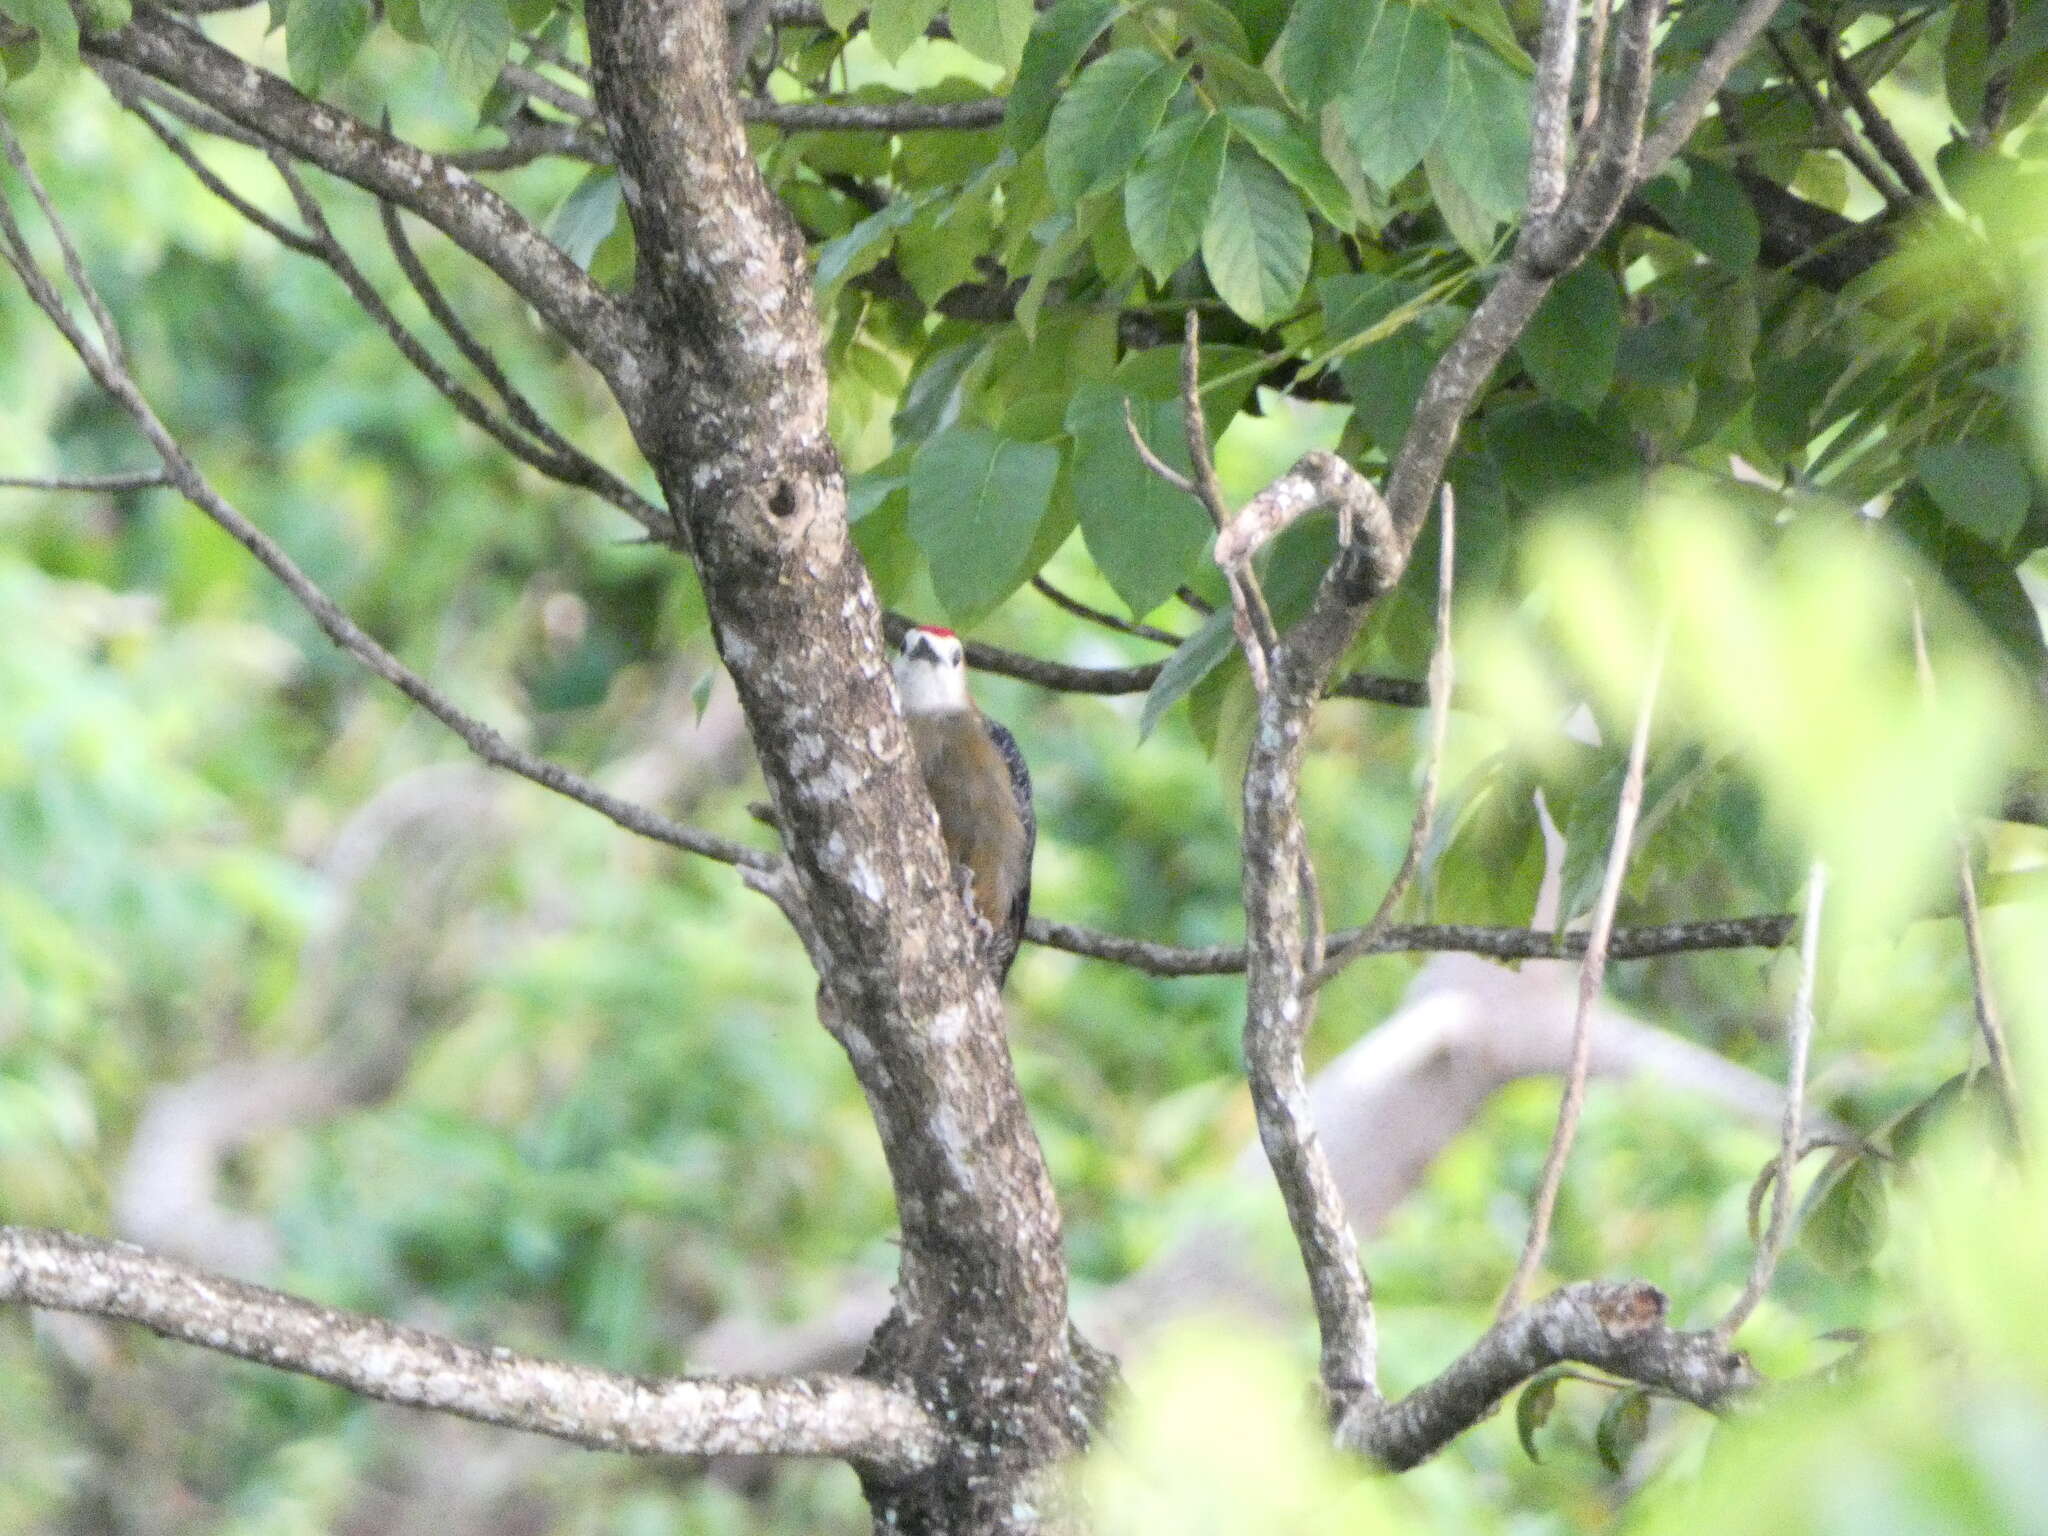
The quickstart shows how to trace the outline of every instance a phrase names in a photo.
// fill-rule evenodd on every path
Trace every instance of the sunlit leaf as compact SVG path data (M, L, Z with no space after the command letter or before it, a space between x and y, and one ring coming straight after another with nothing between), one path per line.
M1148 271L1161 283L1192 257L1198 246L1223 174L1229 129L1223 117L1192 113L1173 121L1154 138L1125 187L1125 216L1132 244Z
M909 479L909 529L927 558L935 590L950 616L963 626L975 623L1030 575L1025 565L1037 531L1050 507L1060 454L1052 445L1015 442L977 426L957 425L928 440L913 458Z
M1046 166L1050 186L1061 207L1070 207L1087 193L1119 181L1139 159L1188 68L1188 61L1168 61L1144 49L1127 48L1112 52L1089 65L1053 109L1046 139Z
M1312 240L1310 227L1298 195L1272 166L1247 151L1234 147L1228 155L1201 242L1204 265L1218 294L1239 316L1259 326L1283 316L1298 301L1308 274Z
M285 25L287 61L293 83L308 94L316 94L350 64L367 36L373 20L369 0L288 0Z
M1351 146L1366 174L1385 189L1406 174L1437 141L1453 103L1453 40L1450 28L1437 13L1405 0L1372 0L1349 25L1364 35L1359 63L1335 104Z

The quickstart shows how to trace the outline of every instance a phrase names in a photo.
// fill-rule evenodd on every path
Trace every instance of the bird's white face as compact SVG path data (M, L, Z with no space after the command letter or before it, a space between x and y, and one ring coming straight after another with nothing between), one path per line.
M914 628L907 633L894 669L905 712L913 716L968 710L970 706L963 645L949 629Z

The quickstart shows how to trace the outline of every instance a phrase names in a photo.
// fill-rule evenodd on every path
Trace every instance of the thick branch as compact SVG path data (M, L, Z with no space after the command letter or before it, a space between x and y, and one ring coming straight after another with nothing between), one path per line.
M725 17L718 0L589 0L586 10L597 98L638 240L641 294L653 336L641 358L649 388L627 409L637 440L690 531L717 642L747 714L821 977L820 1010L864 1087L898 1200L903 1239L896 1312L875 1342L867 1368L881 1379L910 1381L975 1453L931 1483L868 1484L877 1522L911 1530L1034 1528L1034 1479L1083 1440L1093 1403L1092 1364L1070 1338L1059 1209L1007 1055L1002 1006L969 926L882 653L881 612L847 528L844 478L827 429L823 351L803 238L755 165L729 79Z
M834 1456L909 1473L929 1463L939 1451L940 1433L914 1397L852 1377L649 1379L473 1346L420 1330L345 1312L215 1274L127 1245L63 1232L0 1226L0 1301L132 1321L162 1336L323 1380L374 1399L547 1435L596 1449L666 1455Z
M1710 1333L1676 1331L1665 1325L1666 1299L1655 1287L1636 1282L1575 1284L1556 1292L1497 1325L1437 1378L1396 1403L1375 1409L1364 1405L1339 1426L1339 1443L1396 1471L1415 1466L1492 1413L1509 1391L1547 1367L1564 1362L1586 1364L1712 1410L1759 1383L1745 1355L1730 1351Z

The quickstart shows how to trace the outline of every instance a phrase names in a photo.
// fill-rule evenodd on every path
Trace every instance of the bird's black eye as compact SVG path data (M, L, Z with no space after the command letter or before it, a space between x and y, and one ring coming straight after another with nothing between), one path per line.
M950 659L951 664L957 667L963 665L964 657L960 654L955 654Z

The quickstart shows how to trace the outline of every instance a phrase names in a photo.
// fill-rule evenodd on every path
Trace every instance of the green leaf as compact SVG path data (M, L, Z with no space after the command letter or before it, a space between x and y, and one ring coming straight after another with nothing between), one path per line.
M1545 401L1504 410L1489 418L1486 435L1512 493L1526 505L1536 505L1559 495L1640 472L1640 458L1634 443L1603 421L1596 422L1564 406Z
M1622 331L1623 310L1619 287L1605 268L1590 260L1568 273L1555 284L1516 345L1521 361L1544 394L1591 415L1597 409L1611 388Z
M864 507L856 511L855 500L862 495L860 482L868 477L858 477L849 488L849 515L852 521L852 536L880 600L893 605L908 589L919 565L917 545L908 528L908 473L880 477L878 465L875 484L867 487ZM900 452L890 459L907 461L910 455Z
M707 672L693 687L690 695L696 723L701 724L717 674Z
M1602 1414L1595 1431L1595 1447L1602 1464L1616 1477L1624 1475L1629 1459L1645 1438L1648 1430L1650 1401L1647 1390L1639 1386L1630 1386L1618 1392Z
M1882 1177L1868 1158L1845 1154L1825 1170L1808 1196L1808 1206L1800 1232L1800 1247L1831 1273L1845 1275L1864 1270L1882 1245L1889 1225Z
M1532 1463L1541 1462L1535 1440L1536 1433L1552 1416L1559 1383L1565 1378L1565 1368L1553 1366L1533 1377L1524 1388L1516 1403L1516 1429L1522 1447Z
M1403 439L1423 388L1441 349L1419 329L1411 327L1348 356L1339 367L1339 376L1354 407L1355 420L1375 444L1391 459Z
M1278 43L1277 76L1290 98L1311 116L1348 89L1364 55L1369 28L1362 24L1360 0L1299 0ZM1383 5L1386 0L1367 0L1368 5Z
M549 239L576 263L588 270L596 253L617 223L623 202L616 172L607 166L590 169L548 218L546 229Z
M481 103L505 63L512 37L512 24L506 0L420 0L420 15L432 48L440 59L448 80L467 102Z
M1447 109L1435 147L1447 169L1480 208L1497 221L1512 219L1522 210L1526 197L1529 150L1530 82L1501 62L1492 52L1467 38L1458 37L1452 50Z
M2027 517L2033 494L2032 480L2021 452L2006 444L1976 439L1921 449L1914 457L1914 470L1930 497L1950 521L1967 529L1997 550L2009 551Z
M1045 142L1048 182L1059 207L1070 207L1091 191L1116 183L1130 170L1147 145L1189 66L1187 60L1166 61L1141 48L1115 50L1091 64L1053 110Z
M943 6L944 0L874 0L870 10L869 36L885 61L894 64L914 41L922 37Z
M978 426L956 425L927 440L912 459L909 482L909 529L928 561L934 589L949 615L963 626L977 622L1028 577L1027 560L1036 534L1050 507L1060 456L1055 446L1014 442Z
M1044 135L1064 80L1120 9L1118 0L1062 0L1039 17L1025 46L1005 113L1005 144L1021 154Z
M35 32L42 46L60 60L69 61L77 59L78 31L76 19L66 0L0 0L0 13ZM28 72L25 65L19 73Z
M1252 47L1245 28L1232 11L1218 0L1154 0L1160 7L1178 17L1192 39L1209 44L1231 57L1248 62Z
M1318 280L1315 293L1324 314L1324 333L1332 342L1346 340L1367 332L1425 291L1423 283L1374 273L1342 274Z
M843 37L849 34L855 21L868 13L867 0L823 0L821 11L826 27Z
M1444 157L1441 148L1434 148L1426 155L1423 162L1430 195L1434 200L1439 214L1458 245L1475 263L1485 263L1491 259L1498 219L1478 202L1465 187Z
M314 95L349 66L362 44L373 22L369 0L288 0L285 25L288 70L294 84L305 94Z
M1002 68L1006 74L1018 68L1033 29L1036 12L1033 0L953 0L949 12L954 40L976 56Z
M1245 31L1249 58L1264 60L1280 40L1291 9L1290 0L1227 0L1230 9Z
M1349 232L1357 227L1358 213L1349 192L1325 159L1320 148L1297 123L1272 108L1237 106L1225 111L1233 129L1292 184L1312 201L1317 211L1339 231Z
M1125 187L1125 216L1133 249L1154 279L1162 283L1195 254L1222 177L1229 130L1225 120L1211 114L1192 114L1175 119L1153 140Z
M1335 103L1349 143L1367 177L1387 189L1414 168L1446 129L1446 112L1452 106L1453 58L1451 29L1438 14L1401 0L1381 0L1367 7L1367 19L1353 22L1365 35L1364 52L1348 87Z
M1260 327L1284 315L1298 301L1308 274L1313 240L1308 218L1296 193L1272 166L1246 151L1234 148L1228 155L1201 244L1204 263L1217 294L1243 319Z
M132 17L132 0L83 0L86 17L86 29L95 34L119 30L129 24Z
M1674 232L1716 263L1739 269L1753 268L1759 257L1761 233L1756 214L1733 171L1713 161L1685 159L1674 164L1644 188L1641 194L1646 204L1663 218Z
M1516 69L1525 72L1533 70L1533 62L1518 40L1502 0L1438 0L1438 6L1451 21L1485 41L1499 57Z
M1163 603L1185 579L1186 573L1205 548L1211 531L1207 518L1194 499L1165 484L1143 464L1127 436L1123 405L1131 385L1122 380L1090 383L1076 392L1065 419L1074 439L1072 482L1083 536L1094 562L1134 615L1141 616ZM1177 399L1131 398L1131 412L1155 453L1184 472L1189 468L1182 417Z
M1140 741L1149 736L1165 713L1233 653L1236 647L1232 616L1228 609L1218 608L1169 656L1143 702L1139 725Z
M888 252L896 232L916 216L922 201L916 198L902 198L891 201L852 229L825 244L818 253L812 281L822 303L841 284L874 268Z
M21 40L0 44L0 79L10 82L23 78L33 70L40 59L42 46L40 34L32 31Z

